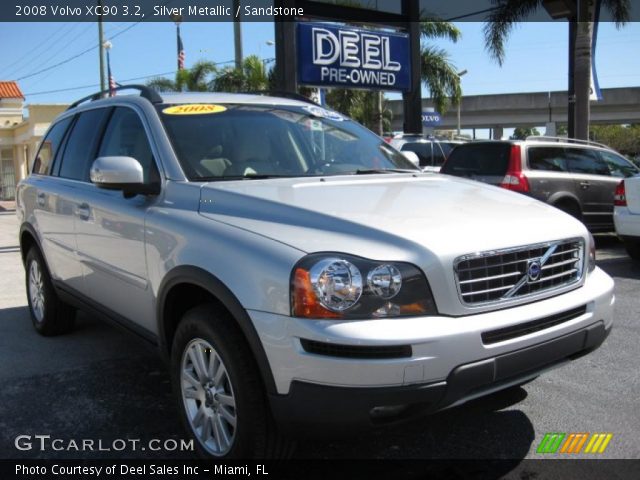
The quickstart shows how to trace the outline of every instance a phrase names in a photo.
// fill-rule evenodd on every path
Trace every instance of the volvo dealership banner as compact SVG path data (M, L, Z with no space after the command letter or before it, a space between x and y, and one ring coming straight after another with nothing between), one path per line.
M376 89L405 91L411 88L409 36L405 34L392 32L368 30L320 23L299 23L297 40L299 83L318 86L334 86L346 88Z

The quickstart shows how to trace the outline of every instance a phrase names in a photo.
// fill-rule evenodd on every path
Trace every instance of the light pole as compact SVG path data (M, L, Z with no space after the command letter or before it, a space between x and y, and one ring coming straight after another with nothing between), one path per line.
M461 132L461 104L462 98L461 98L457 106L457 135L460 136ZM468 73L468 69L465 69L457 73L457 75L461 82L461 77Z
M261 48L262 44L259 44L258 55L260 57L263 64L263 68L266 75L266 67L268 62L273 61L270 59L262 58L261 52ZM275 42L272 40L267 40L263 43L267 46L271 47L275 45Z

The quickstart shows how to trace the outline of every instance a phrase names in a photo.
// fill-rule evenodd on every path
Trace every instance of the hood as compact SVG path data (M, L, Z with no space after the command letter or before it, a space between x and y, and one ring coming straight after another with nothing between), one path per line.
M204 184L201 190L200 212L203 216L241 228L289 245L304 252L331 251L349 253L379 260L415 260L413 253L427 251L438 256L451 256L586 235L586 231L580 222L554 208L524 195L480 183L438 174L391 174L213 182Z

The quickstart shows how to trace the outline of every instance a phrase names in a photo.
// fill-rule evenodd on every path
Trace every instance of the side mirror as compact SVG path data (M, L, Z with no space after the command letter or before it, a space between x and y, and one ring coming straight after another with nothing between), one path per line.
M93 163L90 172L90 178L93 183L100 188L115 190L122 190L125 197L131 197L140 194L158 194L160 190L159 184L150 184L144 183L144 175L142 166L137 160L131 157L123 156L104 156L96 159Z
M411 151L401 151L402 154L410 161L416 166L419 167L420 165L419 166L420 161L418 156L415 152Z

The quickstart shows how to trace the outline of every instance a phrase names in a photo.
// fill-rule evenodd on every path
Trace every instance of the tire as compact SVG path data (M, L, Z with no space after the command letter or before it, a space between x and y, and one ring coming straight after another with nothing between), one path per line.
M634 240L624 240L624 245L627 252L630 257L636 261L640 261L640 241Z
M219 312L211 305L202 305L189 310L183 317L178 327L172 344L171 359L171 379L183 425L194 442L197 452L203 457L221 459L262 458L285 458L292 454L294 444L277 432L267 405L265 389L259 376L257 366L243 336L228 314Z
M53 336L63 334L72 330L74 326L76 313L74 308L63 302L58 298L52 284L49 272L41 254L37 248L32 247L26 255L26 268L25 283L29 309L33 325L36 331L43 336Z

